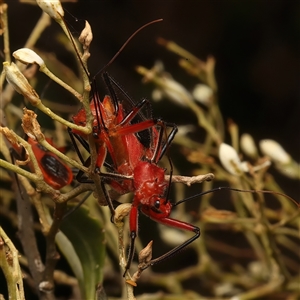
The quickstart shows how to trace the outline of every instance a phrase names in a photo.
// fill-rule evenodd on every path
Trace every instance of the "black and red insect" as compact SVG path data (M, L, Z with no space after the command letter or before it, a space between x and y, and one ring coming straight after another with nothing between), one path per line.
M170 257L186 247L200 236L200 229L192 224L170 218L171 211L176 206L184 202L200 197L205 194L226 189L241 192L255 192L272 193L268 191L241 190L228 187L219 187L173 203L169 199L172 175L172 164L169 156L170 168L170 180L165 180L166 170L159 166L159 162L166 153L177 131L176 125L159 119L154 119L149 112L150 108L149 100L144 99L136 104L131 98L111 76L104 72L103 78L109 93L102 99L95 90L92 94L92 100L90 104L90 108L93 115L93 133L98 154L95 172L99 173L106 200L113 216L115 212L113 202L107 190L106 185L110 185L117 193L122 194L133 192L133 198L129 218L131 244L126 270L128 270L134 254L134 246L138 228L138 217L139 211L155 221L162 224L195 233L192 237L159 257L151 260L145 267L146 268ZM88 152L90 147L87 142L87 137L78 132L70 130L70 135L75 146L75 136ZM86 114L82 108L73 118L74 123L81 126L86 126ZM104 173L100 172L102 165L106 165L111 173ZM84 161L77 147L77 152L83 163L87 164L90 160Z
M31 146L34 153L37 159L40 168L44 177L44 180L53 188L58 190L69 184L73 181L73 173L71 168L65 163L56 155L48 150L36 141L29 137L28 142ZM46 137L47 142L54 146L52 140Z
M162 224L180 229L194 232L194 236L158 258L152 259L149 265L157 263L171 256L184 248L200 236L200 229L191 224L170 218L172 208L178 204L171 204L169 199L170 185L172 174L172 166L170 172L170 180L165 180L166 169L162 168L158 164L170 145L177 131L176 125L152 118L149 113L145 116L142 109L149 111L149 102L145 98L136 104L112 77L104 72L103 77L111 96L105 96L101 102L98 94L94 94L90 106L94 117L93 130L99 158L97 162L107 162L108 158L103 156L107 151L109 155L109 174L99 172L101 177L103 190L113 215L115 211L105 185L108 184L121 195L132 191L134 195L129 217L131 244L127 266L127 270L134 254L134 245L138 227L138 212L140 211L153 220ZM81 109L73 118L74 124L85 126L86 122L85 110ZM86 137L77 132L72 132L81 141ZM89 150L84 140L83 145ZM132 179L124 179L131 175Z
M51 152L44 147L31 137L26 136L26 140L31 146L34 154L36 158L40 169L44 178L45 182L55 189L58 190L69 184L73 181L73 173L71 168L65 163L55 154ZM23 147L12 145L12 154L19 159L24 159L24 155L25 155ZM29 162L28 166L31 171L34 172L32 162ZM52 140L46 137L47 142L53 146L54 146Z

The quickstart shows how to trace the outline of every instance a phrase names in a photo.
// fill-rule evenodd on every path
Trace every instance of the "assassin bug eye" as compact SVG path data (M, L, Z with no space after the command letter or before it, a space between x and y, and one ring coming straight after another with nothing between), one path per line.
M94 139L99 139L99 135L98 132L93 132L93 135Z
M161 208L160 207L160 201L158 200L156 200L154 204L154 207L157 209Z

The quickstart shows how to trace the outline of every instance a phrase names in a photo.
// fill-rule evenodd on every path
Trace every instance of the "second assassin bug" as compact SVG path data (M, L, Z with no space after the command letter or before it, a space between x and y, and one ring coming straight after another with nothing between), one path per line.
M34 154L36 158L40 169L43 175L45 182L55 189L58 190L69 184L73 181L73 173L71 168L53 153L49 151L31 137L26 136L26 140L31 146ZM25 154L23 148L12 145L12 155L19 159L23 159ZM53 142L50 138L46 138L47 142L53 146ZM33 172L32 165L29 161L29 167Z
M73 180L73 173L70 167L63 162L53 153L49 151L33 139L29 137L28 141L32 148L44 177L44 180L51 186L55 189L60 189L65 186L70 184ZM53 145L53 143L51 139L46 138L47 142Z

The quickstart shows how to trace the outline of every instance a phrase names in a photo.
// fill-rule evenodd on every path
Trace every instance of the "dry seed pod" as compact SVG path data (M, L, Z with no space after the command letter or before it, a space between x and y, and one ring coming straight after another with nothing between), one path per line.
M93 35L92 30L90 25L86 20L85 22L85 27L82 31L78 39L81 44L82 44L84 49L87 49L90 45L93 39Z
M3 64L6 77L7 81L11 84L16 91L21 94L30 101L31 104L35 106L40 102L39 96L29 83L25 76L24 76L18 68L16 64L13 63L9 64L8 62L4 62Z

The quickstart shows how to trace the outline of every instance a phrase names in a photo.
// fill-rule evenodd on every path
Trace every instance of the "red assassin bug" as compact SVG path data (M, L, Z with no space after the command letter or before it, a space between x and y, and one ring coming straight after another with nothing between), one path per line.
M35 155L39 166L43 175L45 181L54 189L58 190L71 183L73 179L73 174L71 168L63 162L53 153L49 151L32 138L28 137L26 141L30 144ZM19 152L21 151L14 146L13 150L19 157L24 156ZM46 138L47 142L53 146L52 139ZM32 169L31 163L29 163L29 168Z
M106 174L100 173L102 181L102 187L113 215L114 213L112 202L106 190L105 183L110 184L115 190L121 194L130 192L134 192L134 197L129 218L130 222L131 244L126 270L129 269L134 253L134 245L137 234L138 220L138 210L155 221L173 227L194 232L195 235L182 244L176 247L158 258L151 260L150 265L157 263L171 256L185 247L200 236L200 229L194 225L170 218L171 209L178 204L171 204L168 198L169 194L170 182L165 180L165 169L158 166L158 163L166 151L174 137L177 131L176 125L165 122L161 120L151 119L146 119L141 112L142 108L149 102L145 99L135 105L127 93L123 91L113 78L104 72L103 76L110 92L110 96L105 96L102 102L96 93L91 103L91 110L94 116L93 131L96 143L99 146L98 153L102 154L105 146L111 157L112 161L111 169L116 174ZM85 126L85 111L81 110L73 118L74 123ZM114 87L118 88L123 96L122 101L119 101ZM133 180L122 179L122 175L133 175ZM132 103L128 111L124 108L126 101ZM138 123L133 123L135 116L139 116L142 120ZM166 131L166 127L170 127L171 131L165 141ZM75 135L81 142L83 139ZM139 134L140 132L144 133L146 137ZM82 144L88 149L85 143ZM148 137L149 141L145 141Z
M97 93L93 93L93 97L90 107L94 117L93 126L93 133L98 153L98 160L96 166L100 167L108 162L106 155L108 151L112 160L111 170L116 173L110 174L104 174L96 170L101 176L102 187L113 216L114 214L114 207L104 184L109 184L119 193L135 192L130 215L131 246L125 273L129 268L134 254L134 245L137 234L138 210L157 222L177 228L194 232L194 236L185 242L159 257L150 261L144 269L161 261L173 255L188 245L200 236L200 229L194 225L170 218L170 214L173 207L202 195L225 189L242 192L258 192L251 190L241 190L228 187L222 187L203 192L173 204L168 200L171 178L168 183L165 179L165 170L159 167L158 163L173 139L177 130L175 125L166 139L164 139L166 128L170 125L162 121L146 117L141 113L142 108L148 103L145 99L135 105L131 102L129 97L111 77L104 72L103 76L110 93L101 101ZM72 118L77 125L85 126L86 122L85 110L81 110ZM89 152L89 146L85 138L78 132L69 132L75 146L75 136ZM122 95L123 99L119 100L113 87L117 88ZM150 142L147 144L142 134L145 130ZM131 107L125 109L126 101L131 103ZM141 121L136 124L134 120L137 115ZM132 180L125 178L125 175L132 175ZM84 162L78 149L75 147L80 158ZM106 67L114 60L115 56ZM172 176L172 164L170 172ZM259 191L265 193L270 191Z
M104 184L108 184L120 194L133 192L134 196L129 218L130 228L131 245L126 268L126 272L129 268L134 254L134 246L138 225L138 210L156 222L180 229L194 232L194 236L161 256L150 261L144 268L145 269L172 256L187 246L200 236L200 230L197 226L178 220L169 217L173 207L206 194L226 189L241 192L259 192L248 190L241 190L228 187L219 187L184 199L173 204L169 199L169 193L172 174L172 167L171 160L170 181L165 180L165 170L157 165L171 143L177 131L177 125L143 116L141 110L149 102L145 99L134 105L128 94L117 84L115 80L106 73L102 75L108 87L110 94L101 101L98 94L94 94L90 106L94 117L93 126L93 132L96 143L101 149L100 154L105 148L111 157L112 163L109 167L113 173L108 174L95 170L100 173L103 190L112 213L114 216L114 209L109 195ZM77 125L85 126L85 110L81 110L72 118ZM83 136L74 135L83 145L89 150ZM123 96L118 98L115 88L119 90ZM141 118L139 123L134 122L135 115ZM171 132L166 136L166 127L171 127ZM121 178L125 175L131 175L134 179ZM272 193L269 191L258 191L264 193ZM126 102L130 103L126 109ZM145 133L144 137L141 133Z

